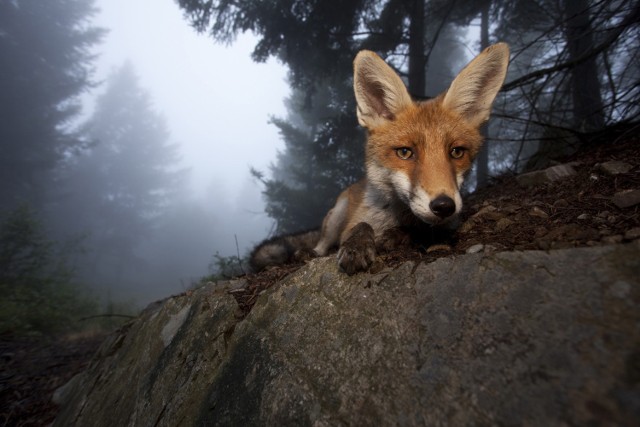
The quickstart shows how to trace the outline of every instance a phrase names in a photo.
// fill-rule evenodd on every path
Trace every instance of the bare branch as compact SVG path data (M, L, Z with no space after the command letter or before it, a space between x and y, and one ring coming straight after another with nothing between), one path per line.
M609 35L598 45L589 51L577 58L554 66L541 69L516 79L504 85L501 90L505 92L513 89L519 86L524 85L536 80L541 77L563 70L572 68L600 54L610 47L626 30L640 21L640 1L635 6L623 20L620 24L613 28L608 29Z

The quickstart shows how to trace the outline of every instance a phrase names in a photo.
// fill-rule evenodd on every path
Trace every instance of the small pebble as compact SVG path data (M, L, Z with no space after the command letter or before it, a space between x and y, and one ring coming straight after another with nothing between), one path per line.
M467 247L466 253L468 254L472 254L480 252L484 249L484 245L479 243L474 245L473 245L468 248Z
M604 243L609 244L614 244L621 243L623 240L623 236L621 235L613 235L609 236L603 237L601 241Z
M451 252L452 250L451 246L446 244L434 244L427 248L426 252L428 253L437 252Z
M535 233L534 236L535 238L539 238L544 236L548 234L549 230L545 227L539 227L535 229Z
M634 206L640 204L640 190L635 189L633 190L627 190L621 191L615 194L612 199L613 203L620 208L625 208Z
M536 206L535 206L529 211L529 215L531 216L538 217L544 219L548 219L549 215L544 211L540 208Z
M603 163L599 165L600 170L611 175L623 174L628 172L634 167L630 164L622 161L612 160Z
M522 206L510 204L507 204L501 207L501 211L506 213L509 214L514 214L520 210Z
M640 238L640 227L636 227L631 229L630 229L625 232L624 237L625 240L635 240L639 238Z
M571 166L564 164L548 167L547 169L524 173L516 176L516 182L522 186L526 187L531 186L540 185L556 181L572 175L576 174L575 170Z
M462 224L457 230L457 232L463 234L468 233L473 230L476 225L473 221L474 220L470 219Z
M569 202L565 199L557 199L553 204L554 207L559 208L564 208L569 207Z
M507 218L500 218L496 223L496 231L503 231L513 224L515 223L511 220Z
M584 213L580 215L576 218L579 220L587 220L591 217L588 214Z
M487 253L492 253L496 252L498 248L495 246L487 244L487 245L484 246L484 252Z
M475 219L478 218L483 219L487 219L492 221L496 221L505 216L501 213L492 205L485 206L471 217Z

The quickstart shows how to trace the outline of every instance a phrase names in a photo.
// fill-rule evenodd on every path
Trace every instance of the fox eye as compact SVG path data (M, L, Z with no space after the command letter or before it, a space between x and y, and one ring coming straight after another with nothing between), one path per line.
M463 147L453 147L450 152L450 156L454 159L460 159L464 156L466 149Z
M413 150L407 147L403 147L395 150L398 157L402 159L402 160L406 160L412 157L413 155Z

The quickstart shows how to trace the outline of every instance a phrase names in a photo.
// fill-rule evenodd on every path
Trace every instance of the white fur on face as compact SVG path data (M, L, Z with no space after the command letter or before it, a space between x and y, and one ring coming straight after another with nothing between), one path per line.
M391 172L390 178L396 194L402 201L408 205L410 204L411 197L412 191L412 184L408 177L404 173L399 171L394 171L396 172Z
M443 219L433 213L430 207L430 202L441 194L435 194L431 195L419 185L414 185L409 178L404 172L400 171L391 170L376 164L370 163L367 169L367 177L372 186L377 189L376 195L383 197L386 200L398 199L408 206L416 217L429 224L436 225L447 224L453 220L462 209L462 199L459 191L455 191L452 197L456 205L455 213L449 217ZM464 174L460 173L455 177L460 186L464 179ZM370 201L371 206L375 205L376 201Z
M394 172L374 162L372 162L367 165L367 179L372 186L378 190L378 196L382 196L386 200L391 200L394 192L391 176Z
M455 212L450 216L445 218L441 218L432 211L430 207L430 202L442 194L437 194L431 195L420 186L414 188L412 197L409 204L412 211L416 216L426 223L434 225L439 225L446 224L453 220L459 213L462 207L462 199L459 191L455 191L453 198L455 205Z
M455 217L459 214L462 208L463 204L461 195L459 191L456 191L454 197L455 207L456 205L455 213L449 218L447 220L453 219Z
M435 225L438 224L445 224L452 220L461 211L462 205L462 200L459 191L456 191L453 197L456 206L455 213L449 217L443 219L431 211L430 202L441 194L431 195L419 185L414 186L408 177L402 172L397 171L390 174L391 180L396 194L402 201L408 205L413 213L424 222ZM458 181L461 182L462 175L458 175Z

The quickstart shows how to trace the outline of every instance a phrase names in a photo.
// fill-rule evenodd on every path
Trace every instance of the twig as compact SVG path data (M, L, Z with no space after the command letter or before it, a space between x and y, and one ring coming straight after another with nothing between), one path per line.
M235 233L234 236L236 246L237 254L237 258L240 269L244 275L245 274L246 274L242 265L242 264L239 251L239 246L237 236Z
M615 28L610 29L609 35L597 46L574 59L551 67L540 69L516 79L504 85L500 90L506 92L521 85L526 84L543 76L557 72L568 68L572 68L593 57L598 55L607 49L616 42L619 37L629 28L640 20L640 2Z
M138 316L127 315L121 314L98 314L100 315L96 315L84 317L79 319L79 321L89 320L91 319L103 317L118 317L125 318L134 319Z

